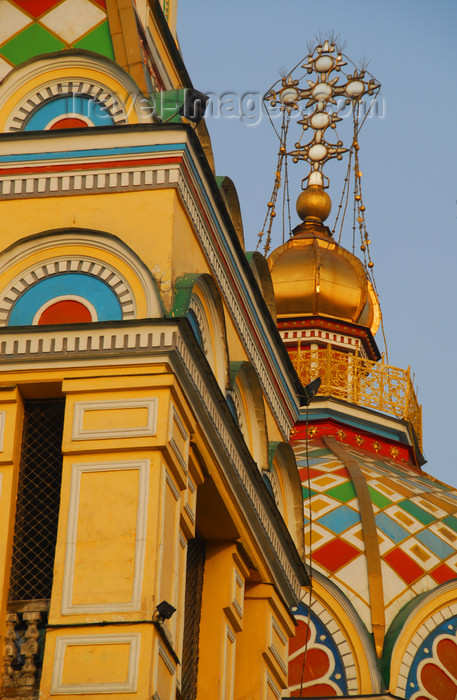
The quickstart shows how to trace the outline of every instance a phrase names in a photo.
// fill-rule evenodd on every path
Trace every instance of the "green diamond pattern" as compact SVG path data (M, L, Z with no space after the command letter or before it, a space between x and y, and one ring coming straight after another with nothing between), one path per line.
M456 517L452 515L448 515L442 519L443 523L444 523L450 528L456 532L457 532L457 519Z
M356 493L352 482L348 481L347 482L332 488L331 488L325 492L327 496L337 499L338 501L346 503L356 497Z
M76 48L92 51L103 55L112 60L115 60L111 37L109 29L108 21L105 21L73 45Z
M436 518L412 501L406 500L397 504L400 508L408 513L414 517L420 522L425 525L429 525L436 520Z
M304 500L306 500L311 497L318 494L318 492L313 490L310 490L306 487L302 485L302 495Z
M386 497L378 491L371 486L368 486L369 491L372 502L377 506L382 509L392 504L392 501Z
M66 44L61 41L39 24L35 23L25 29L9 41L4 44L0 49L0 54L15 65L17 65L38 55L46 53L51 53L66 48Z

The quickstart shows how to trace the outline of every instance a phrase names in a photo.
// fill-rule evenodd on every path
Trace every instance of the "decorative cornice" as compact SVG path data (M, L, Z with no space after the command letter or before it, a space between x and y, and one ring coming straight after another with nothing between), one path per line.
M321 342L341 344L356 347L363 347L370 359L375 361L380 359L381 355L370 329L359 325L320 316L314 316L291 319L282 318L277 321L278 329L282 338L287 344L303 340L313 341L315 339Z
M374 432L370 434L369 430L360 430L334 420L318 420L309 419L307 423L301 422L294 427L291 432L291 440L319 439L325 437L334 437L341 443L376 454L377 456L398 462L404 466L408 466L416 472L420 471L414 461L413 449L396 440L387 440Z
M216 280L248 354L260 379L264 392L286 441L296 417L295 387L289 377L290 367L286 367L273 338L244 271L236 261L237 254L227 233L224 222L196 155L188 142L188 132L184 128L169 130L152 126L133 130L131 126L117 127L119 135L117 147L113 148L112 132L95 133L93 129L75 130L75 137L53 137L53 152L44 146L50 132L45 132L31 142L13 137L16 148L8 150L11 155L0 157L0 199L24 198L169 188L176 188L194 226L212 272ZM151 146L151 132L155 135ZM136 138L134 142L131 137L132 132Z

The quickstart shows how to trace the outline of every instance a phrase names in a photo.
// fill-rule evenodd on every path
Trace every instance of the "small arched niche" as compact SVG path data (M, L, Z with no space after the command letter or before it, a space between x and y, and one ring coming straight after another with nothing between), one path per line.
M252 365L246 361L232 362L230 366L231 388L231 396L235 407L238 425L253 458L261 471L268 469L268 440L265 411L262 390L259 379Z
M221 390L224 395L229 387L229 370L225 320L222 300L218 288L210 274L190 274L179 277L176 281L174 288L174 297L171 315L175 317L187 317L198 341L212 369Z
M290 444L282 442L269 442L269 467L267 475L271 485L276 504L294 540L296 546L302 558L304 557L304 529L303 504L301 484L294 453Z

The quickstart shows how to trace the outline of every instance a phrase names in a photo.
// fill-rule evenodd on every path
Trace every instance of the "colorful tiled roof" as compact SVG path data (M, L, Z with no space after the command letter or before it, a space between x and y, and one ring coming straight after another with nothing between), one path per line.
M377 560L383 583L379 589L387 628L401 608L420 593L431 590L440 584L457 577L457 491L406 465L338 442L338 450L331 449L328 438L310 441L307 458L305 440L296 441L294 447L302 483L306 523L305 534L307 557L311 553L312 565L336 583L352 603L370 631L372 627L373 587L370 591L368 555ZM366 538L367 520L353 474L347 466L355 461L360 470L375 526L377 542Z
M28 0L0 0L0 79L4 78L12 68L36 56L70 48L84 49L101 54L114 60L114 55L106 9L106 0Z

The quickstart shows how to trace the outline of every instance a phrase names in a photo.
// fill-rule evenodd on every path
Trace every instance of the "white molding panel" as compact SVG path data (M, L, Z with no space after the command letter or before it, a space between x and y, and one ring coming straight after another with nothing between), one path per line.
M0 411L0 452L4 452L4 442L5 432L6 416L6 412L4 411Z
M184 471L187 473L188 469L190 435L185 428L180 418L178 413L173 405L171 405L169 423L169 433L168 437L169 443L179 462ZM182 448L178 443L176 439L176 434L174 428L175 424L179 434L178 437L182 443Z
M111 612L139 611L141 606L141 596L144 568L145 547L147 526L147 511L150 461L145 460L106 462L87 464L72 464L70 498L67 529L66 552L63 581L61 614L93 614ZM78 537L77 528L78 524L80 491L82 475L86 473L119 471L122 470L139 470L138 498L134 574L131 599L123 602L100 604L72 604L75 573L76 553Z
M120 400L114 400L79 402L75 402L72 433L72 439L76 441L83 440L90 440L120 438L152 436L156 434L157 424L158 400L155 396L148 398L143 398ZM84 417L86 412L93 411L103 411L133 409L147 408L147 419L145 424L141 426L109 428L93 430L84 429Z
M81 695L136 692L138 675L140 644L141 636L138 632L129 634L114 634L79 636L59 636L56 642L54 663L51 689L51 693L64 695L77 694ZM96 646L124 645L129 644L129 658L127 678L125 682L98 683L64 684L63 678L65 659L65 653L69 646Z

